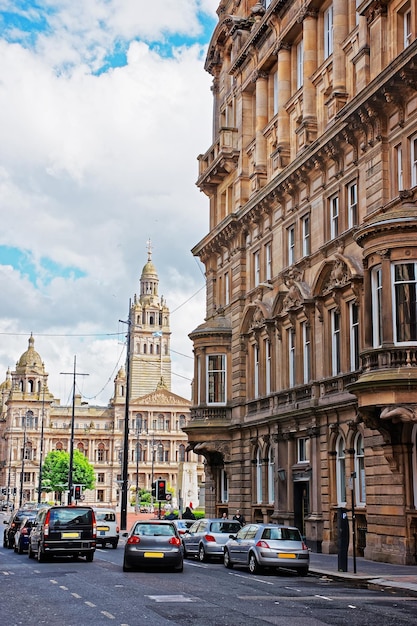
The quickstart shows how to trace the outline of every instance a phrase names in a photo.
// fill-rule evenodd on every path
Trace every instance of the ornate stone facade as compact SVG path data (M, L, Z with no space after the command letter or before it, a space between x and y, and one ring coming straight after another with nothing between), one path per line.
M296 523L313 549L331 553L337 550L337 514L340 509L354 510L357 553L374 560L412 564L417 563L417 124L417 16L415 2L335 0L331 2L222 0L218 8L218 22L209 45L205 68L213 77L214 119L213 145L199 159L198 185L210 201L210 230L192 251L205 264L207 280L206 321L191 333L195 355L195 379L191 421L187 429L191 448L207 457L207 509L210 514L242 508L246 519Z

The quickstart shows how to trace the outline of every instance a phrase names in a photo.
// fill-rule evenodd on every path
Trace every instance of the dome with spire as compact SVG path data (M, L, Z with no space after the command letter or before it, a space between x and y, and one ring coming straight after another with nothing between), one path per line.
M23 353L16 365L16 371L25 370L28 368L44 370L44 365L40 356L38 352L35 351L34 346L34 339L32 334L29 339L29 346L27 350Z

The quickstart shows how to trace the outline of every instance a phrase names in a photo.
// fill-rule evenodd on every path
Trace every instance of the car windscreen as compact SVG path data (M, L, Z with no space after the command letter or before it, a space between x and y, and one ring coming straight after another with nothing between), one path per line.
M296 541L300 542L301 538L298 529L282 528L267 528L263 530L262 539L279 540Z
M92 524L92 509L85 509L74 507L71 508L55 509L50 510L49 524L51 528L63 527L67 528L88 525Z
M240 530L241 526L239 522L228 522L219 521L215 522L212 522L210 528L211 533L232 533L230 534L236 533Z
M175 536L175 530L173 526L169 524L153 524L139 523L135 526L133 534L141 536Z
M97 511L95 512L96 516L96 520L102 522L115 522L116 520L116 516L114 512Z

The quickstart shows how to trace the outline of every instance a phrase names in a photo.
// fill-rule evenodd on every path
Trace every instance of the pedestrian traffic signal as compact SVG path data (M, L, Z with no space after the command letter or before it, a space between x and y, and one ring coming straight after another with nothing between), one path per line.
M153 499L154 498L156 498L156 482L155 480L152 484L152 491L151 491Z
M75 485L74 488L74 499L76 500L80 500L82 495L82 492L81 485Z
M161 479L160 478L157 482L158 491L157 494L157 498L159 501L167 499L166 498L166 481Z

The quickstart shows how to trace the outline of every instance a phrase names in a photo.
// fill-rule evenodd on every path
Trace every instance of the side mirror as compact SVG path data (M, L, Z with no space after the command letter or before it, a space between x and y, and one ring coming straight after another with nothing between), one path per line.
M236 535L231 534L230 533L229 538L235 540L237 539L237 536Z
M126 538L127 536L128 538L129 533L127 532L125 532L121 534L121 536Z

